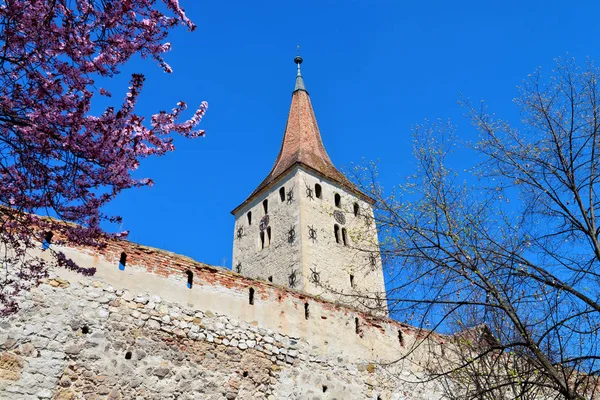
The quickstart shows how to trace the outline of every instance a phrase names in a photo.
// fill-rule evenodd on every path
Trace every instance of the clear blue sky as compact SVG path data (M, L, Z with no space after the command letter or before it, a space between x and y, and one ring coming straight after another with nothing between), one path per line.
M458 136L467 140L476 136L457 101L461 94L475 101L484 99L499 117L519 118L512 100L517 94L516 86L539 65L550 70L554 58L568 54L583 62L586 55L600 63L597 17L600 13L600 1L525 1L431 1L427 2L326 0L300 1L223 1L179 0L189 17L199 26L194 33L179 28L169 37L173 50L165 56L175 72L166 75L150 60L133 60L109 86L117 105L125 92L130 72L142 72L148 77L137 111L149 117L155 111L172 108L177 101L184 100L193 108L203 100L209 101L209 110L202 124L207 137L196 140L176 139L177 150L168 156L144 160L138 175L154 178L155 187L126 191L105 210L124 217L123 229L129 229L131 241L184 254L209 264L231 266L234 221L230 211L242 202L270 171L279 150L294 85L296 45L301 44L304 75L327 151L335 164L342 168L364 160L378 160L384 187L402 182L412 170L410 127L426 119L450 119L458 128Z

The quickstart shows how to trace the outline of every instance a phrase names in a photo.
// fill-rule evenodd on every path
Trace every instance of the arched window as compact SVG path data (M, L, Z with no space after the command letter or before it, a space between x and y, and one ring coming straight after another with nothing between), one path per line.
M322 189L320 184L315 184L315 196L320 199L322 198Z
M355 217L359 215L360 208L358 204L359 203L354 203L353 209L354 211L354 215Z
M50 246L53 237L53 233L50 231L49 231L44 234L44 237L42 245L42 251L43 251L47 250Z
M346 232L346 229L344 228L342 228L342 239L344 246L347 246L348 244Z
M334 226L334 232L336 243L340 244L340 229L338 225L336 223Z
M341 208L341 197L337 192L334 197L335 205L336 207Z
M185 272L187 276L187 286L190 290L192 288L193 282L193 273L189 270L188 270Z
M271 227L269 227L271 226L267 227L267 237L268 241L267 246L269 246L271 242L272 237L271 234Z
M279 191L280 198L281 202L284 202L285 200L285 187L281 187Z
M248 225L251 225L252 223L252 213L250 210L247 214Z
M265 235L264 231L261 231L260 233L261 249L264 249L265 247Z
M268 201L269 200L265 199L262 204L263 204L264 215L265 214L269 213L268 212Z
M125 269L127 258L127 256L125 252L122 252L120 256L119 265L119 270L124 271L122 270L126 270Z

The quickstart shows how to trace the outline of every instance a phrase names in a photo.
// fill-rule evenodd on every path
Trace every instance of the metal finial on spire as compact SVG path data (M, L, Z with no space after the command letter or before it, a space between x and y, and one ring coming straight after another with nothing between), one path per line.
M303 60L300 54L300 45L297 45L297 55L294 59L294 61L297 65L298 63L298 67L299 69L300 65L303 61Z
M301 72L300 65L303 61L303 59L300 55L300 47L298 44L297 48L298 54L294 59L294 61L297 65L297 72L296 83L295 87L294 92L300 90L306 91Z

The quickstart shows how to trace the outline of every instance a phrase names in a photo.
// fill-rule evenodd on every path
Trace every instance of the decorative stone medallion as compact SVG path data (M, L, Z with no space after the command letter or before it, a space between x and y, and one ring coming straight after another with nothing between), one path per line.
M339 223L343 225L346 223L346 219L344 214L342 211L336 210L335 210L333 214L336 221Z
M259 228L261 232L265 230L268 227L269 223L269 215L264 215L266 216L263 216L259 224Z

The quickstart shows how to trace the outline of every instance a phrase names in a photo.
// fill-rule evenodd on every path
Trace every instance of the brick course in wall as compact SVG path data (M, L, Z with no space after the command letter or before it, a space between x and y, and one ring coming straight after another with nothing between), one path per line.
M255 296L266 300L274 295L281 301L293 301L298 305L309 299L313 302L318 302L326 310L334 311L351 310L360 316L361 320L368 325L380 328L382 320L407 334L420 336L432 334L388 318L375 316L352 306L337 304L331 301L299 291L294 290L262 280L253 279L234 272L226 268L214 266L196 261L189 257L123 240L108 241L106 247L101 249L87 248L81 251L95 256L101 255L110 263L117 265L123 251L127 254L127 265L133 265L137 268L145 268L148 273L158 275L165 278L173 277L184 280L186 271L192 271L194 275L194 285L203 285L220 286L231 289L248 290L251 286L255 291ZM440 343L444 343L445 337L441 335L434 335Z

